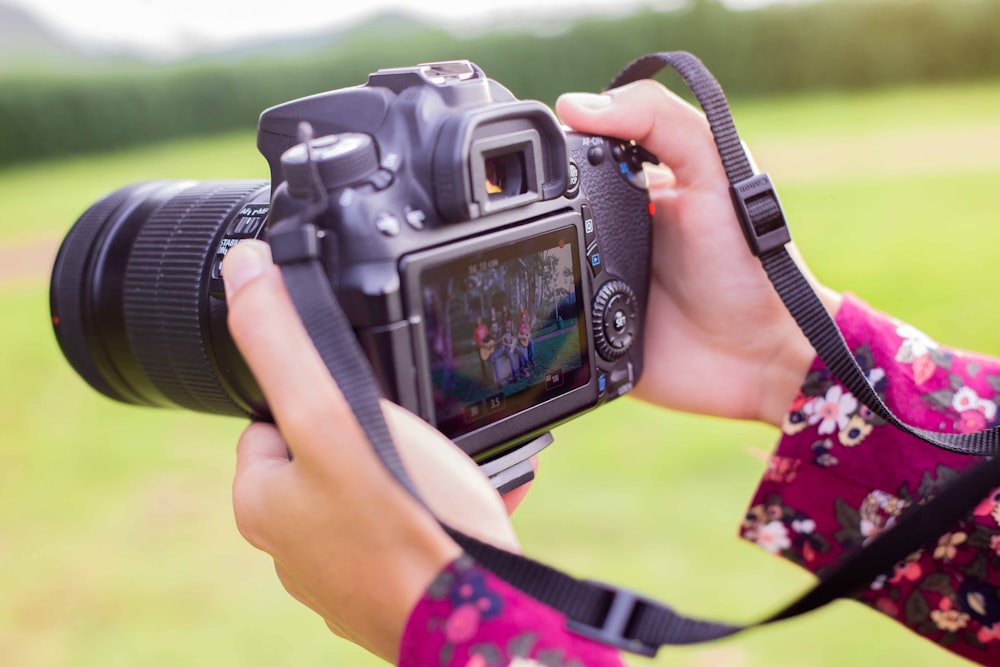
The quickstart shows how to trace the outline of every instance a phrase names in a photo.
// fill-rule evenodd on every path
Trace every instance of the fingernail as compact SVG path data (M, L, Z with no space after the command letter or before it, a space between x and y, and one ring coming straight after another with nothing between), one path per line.
M676 176L673 171L664 165L654 165L646 164L644 170L648 189L667 189L676 187L677 183Z
M223 264L223 277L227 299L231 298L256 277L263 273L271 262L269 247L265 243L257 241L244 241L229 250Z
M607 95L601 95L589 93L568 93L562 96L564 101L581 108L594 111L601 110L609 106L612 101L611 97Z

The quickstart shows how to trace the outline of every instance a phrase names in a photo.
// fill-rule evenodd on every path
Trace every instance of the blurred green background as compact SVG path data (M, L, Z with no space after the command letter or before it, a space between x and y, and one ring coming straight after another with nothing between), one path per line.
M1000 301L994 277L1000 234L996 227L1000 148L1000 2L830 1L735 12L713 2L692 2L672 11L649 9L625 17L581 20L553 34L507 32L466 39L395 15L315 43L293 55L278 50L161 64L135 59L22 58L0 61L0 341L0 665L7 667L175 665L382 665L329 633L322 622L283 593L266 556L245 545L233 526L228 493L240 420L118 405L95 394L73 373L55 344L47 319L47 273L58 241L78 214L103 193L140 179L266 177L266 167L254 148L253 124L261 107L325 88L361 83L371 69L450 57L471 58L520 96L551 100L565 89L597 90L630 58L655 50L689 49L702 56L732 94L737 124L760 164L776 180L798 244L821 281L855 293L951 344L1000 355ZM777 434L762 426L673 414L624 399L556 430L556 444L542 455L540 479L515 520L527 552L579 575L615 581L670 601L685 612L730 620L756 619L810 585L810 576L734 536L763 464L754 452L769 450ZM950 665L962 662L857 604L842 602L803 618L706 647L663 650L654 664L704 666L891 664Z

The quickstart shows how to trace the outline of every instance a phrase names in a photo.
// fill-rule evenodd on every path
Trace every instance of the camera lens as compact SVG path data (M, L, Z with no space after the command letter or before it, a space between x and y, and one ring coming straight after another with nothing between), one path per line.
M221 242L237 227L248 225L248 209L258 215L258 231L266 213L269 191L267 181L158 181L128 185L97 202L80 217L63 242L54 265L50 290L50 302L53 326L62 351L77 372L95 389L116 400L137 404L180 407L219 414L264 416L267 412L259 390L227 333L225 301L219 289L222 280L212 279L218 256L231 244Z

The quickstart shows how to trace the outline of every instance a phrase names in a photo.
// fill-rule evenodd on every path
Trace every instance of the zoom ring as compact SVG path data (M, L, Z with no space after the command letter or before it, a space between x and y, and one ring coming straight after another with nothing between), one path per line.
M206 287L208 264L226 222L251 195L262 187L261 181L230 182L197 185L177 195L150 217L136 241L125 275L125 321L130 344L143 370L152 383L169 399L182 407L222 414L245 415L220 383L210 350L208 292Z

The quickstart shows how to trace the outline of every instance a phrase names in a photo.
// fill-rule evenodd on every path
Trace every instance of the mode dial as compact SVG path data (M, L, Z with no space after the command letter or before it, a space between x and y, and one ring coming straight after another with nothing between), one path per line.
M594 300L592 324L596 350L601 357L608 361L614 361L624 356L635 339L638 322L638 308L636 296L628 284L620 280L612 280L601 286Z
M378 169L378 154L371 135L359 133L343 133L321 137L311 140L308 145L301 143L287 150L282 156L281 162L290 195L297 197L307 197L315 189L310 161L314 164L324 187L329 190L359 182L371 175Z

